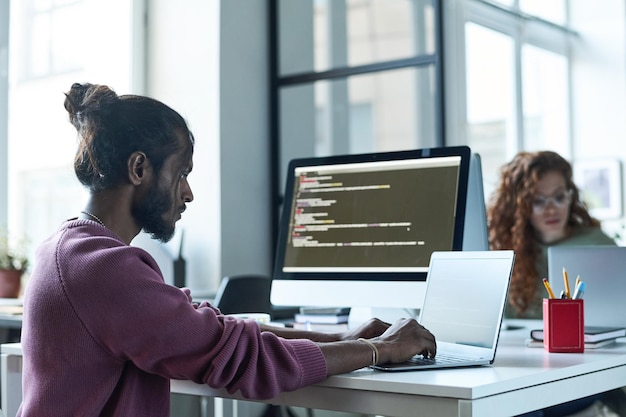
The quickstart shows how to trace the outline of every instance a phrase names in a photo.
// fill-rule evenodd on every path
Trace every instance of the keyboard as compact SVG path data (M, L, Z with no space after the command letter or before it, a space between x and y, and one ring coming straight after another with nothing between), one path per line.
M440 364L447 364L464 363L469 361L469 359L442 354L437 354L435 358L427 358L421 355L415 355L408 361L413 364L423 365Z

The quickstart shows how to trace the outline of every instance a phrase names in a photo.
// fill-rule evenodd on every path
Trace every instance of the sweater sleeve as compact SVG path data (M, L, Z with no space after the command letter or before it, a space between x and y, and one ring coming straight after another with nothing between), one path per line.
M327 371L324 358L318 346L309 340L285 340L269 332L261 332L256 322L221 315L218 310L211 307L194 308L184 291L165 283L155 262L146 252L138 248L116 245L105 247L94 241L98 248L90 247L82 241L81 247L65 248L57 254L64 257L60 274L69 302L91 337L108 353L121 361L130 361L145 372L157 374L167 378L188 379L217 388L224 388L231 393L239 390L245 398L256 399L272 398L282 391L294 390L325 379Z

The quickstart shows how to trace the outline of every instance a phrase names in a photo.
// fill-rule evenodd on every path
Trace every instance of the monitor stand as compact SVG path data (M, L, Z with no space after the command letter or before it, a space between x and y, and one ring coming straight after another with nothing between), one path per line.
M383 321L391 324L400 319L407 318L412 318L419 319L419 309L411 308L394 308L372 307L352 307L350 311L348 326L350 329L355 328L366 322L371 318L377 318Z

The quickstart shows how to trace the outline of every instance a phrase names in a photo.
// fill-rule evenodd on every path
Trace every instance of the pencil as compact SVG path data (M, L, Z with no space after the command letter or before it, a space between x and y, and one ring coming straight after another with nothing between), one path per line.
M569 286L568 275L566 270L564 266L563 269L564 288L566 297L568 299L572 298L571 297L571 295Z
M543 283L548 293L549 297L549 298L553 299L556 298L549 283L547 278L543 278Z

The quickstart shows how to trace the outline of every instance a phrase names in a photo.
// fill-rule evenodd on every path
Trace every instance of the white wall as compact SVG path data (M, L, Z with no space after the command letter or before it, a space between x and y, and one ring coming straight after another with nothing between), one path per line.
M574 51L572 77L573 92L572 103L573 124L572 129L574 139L572 148L574 160L617 159L622 163L622 192L624 196L624 164L626 160L626 5L623 0L606 0L598 4L584 0L572 0L570 4L572 27L581 35ZM603 228L611 233L621 228L624 217L620 219L603 221Z
M270 197L272 188L270 182L269 102L267 5L266 1L234 0L224 0L221 7L220 98L222 201L222 274L259 273L270 274L272 265L272 243L270 225Z
M190 181L195 198L179 223L185 231L184 256L187 260L187 282L196 296L214 290L222 276L252 272L269 274L271 270L270 252L268 160L269 156L267 90L266 3L261 1L230 0L226 1L182 0L175 2L167 0L148 0L148 15L147 94L165 102L181 113L187 120L196 138L193 170Z
M576 158L610 157L618 156L623 160L626 156L626 78L626 34L625 30L626 6L623 0L604 0L601 6L585 0L575 0L570 4L573 29L580 33L581 40L574 49L572 80L573 86L573 118L574 154Z

